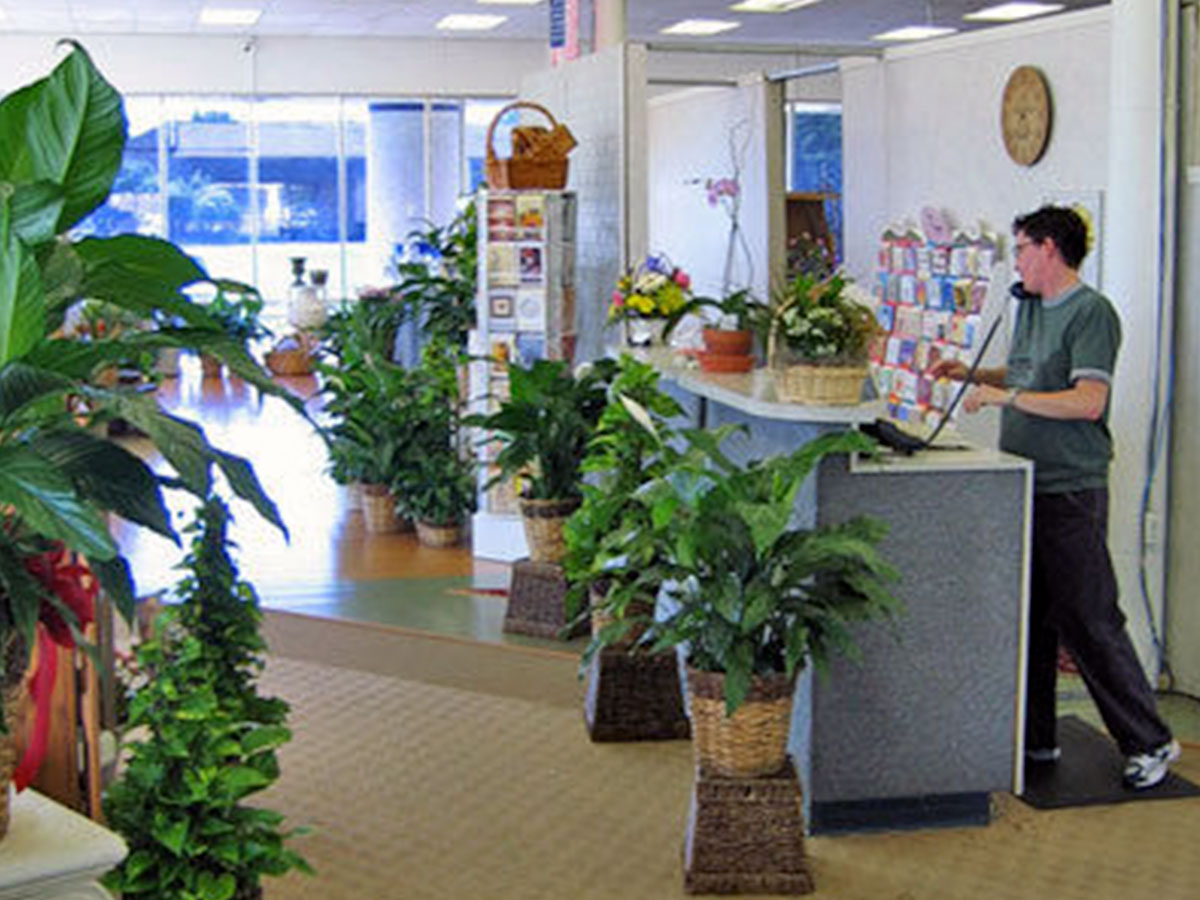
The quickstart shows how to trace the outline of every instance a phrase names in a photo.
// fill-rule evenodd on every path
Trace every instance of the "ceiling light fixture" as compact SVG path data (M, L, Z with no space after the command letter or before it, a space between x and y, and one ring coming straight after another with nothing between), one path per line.
M255 8L203 7L199 15L199 21L200 25L221 26L249 26L257 23L263 10Z
M507 20L507 16L499 15L452 14L444 17L437 23L436 28L440 30L455 30L476 31L489 30L497 27Z
M873 41L918 41L955 33L957 29L950 27L919 25L917 26L906 26L871 36Z
M740 23L726 20L702 19L686 19L662 29L660 33L664 34L698 36L710 36L741 27Z
M820 2L820 0L742 0L728 7L735 11L757 13L784 13Z
M1064 9L1065 5L1061 3L1023 2L1007 2L1001 4L987 7L964 15L965 20L974 21L1009 22L1060 11Z
M477 4L490 5L533 6L543 1L541 0L476 0Z

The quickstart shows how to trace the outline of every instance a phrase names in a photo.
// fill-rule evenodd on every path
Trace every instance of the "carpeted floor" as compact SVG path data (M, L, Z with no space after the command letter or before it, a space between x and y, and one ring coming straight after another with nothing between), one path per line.
M266 631L273 653L262 687L291 701L295 739L282 752L283 775L265 802L315 831L294 842L319 871L313 879L295 875L267 883L266 900L459 900L611 898L643 900L683 897L681 851L692 772L690 744L593 744L586 738L572 654L474 644L387 629L268 612ZM1036 812L1008 795L996 796L994 822L985 828L809 839L819 897L847 900L968 900L1051 898L1055 900L1192 900L1200 895L1200 800L1159 801L1048 812ZM1200 751L1189 746L1178 770L1192 779L1200 777Z

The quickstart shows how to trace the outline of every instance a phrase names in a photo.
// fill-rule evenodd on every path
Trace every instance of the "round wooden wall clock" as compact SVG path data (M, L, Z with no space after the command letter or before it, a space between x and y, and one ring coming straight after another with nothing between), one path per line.
M1031 166L1041 158L1049 141L1052 119L1052 105L1048 83L1040 70L1031 66L1020 66L1012 72L1005 86L1001 107L1001 130L1006 150L1011 158L1020 165Z

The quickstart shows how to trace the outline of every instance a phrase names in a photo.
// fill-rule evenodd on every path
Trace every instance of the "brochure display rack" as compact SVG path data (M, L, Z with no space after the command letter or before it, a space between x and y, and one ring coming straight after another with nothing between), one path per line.
M884 232L878 251L875 293L878 301L877 315L884 334L874 344L871 360L872 372L891 419L935 428L951 402L957 385L946 379L934 380L925 373L938 359L949 358L970 362L983 336L982 316L993 282L992 273L998 259L998 239L991 235L948 234L950 230L936 220L925 231L890 229Z
M573 192L545 190L484 191L478 193L478 266L477 327L470 336L470 351L477 361L471 364L471 395L474 412L493 412L509 395L507 364L529 365L540 359L571 359L574 351L576 198ZM482 488L497 472L493 462L499 450L499 442L487 441L480 449L480 497L473 523L473 554L501 560L513 560L527 554L512 482Z

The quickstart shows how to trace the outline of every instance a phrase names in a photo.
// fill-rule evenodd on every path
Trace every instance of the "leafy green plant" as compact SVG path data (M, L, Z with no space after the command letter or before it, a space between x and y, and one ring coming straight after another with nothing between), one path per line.
M512 363L508 366L510 395L494 413L467 417L467 424L492 431L503 445L495 460L500 472L489 484L517 477L523 481L522 495L528 499L564 499L580 497L580 468L594 429L607 403L606 387L616 373L616 361L601 358L576 375L564 361L538 360L529 369Z
M475 202L471 201L445 226L413 231L408 236L408 241L422 249L423 255L434 260L432 265L422 262L406 262L397 264L398 283L389 290L401 297L413 319L427 336L447 341L456 347L465 349L468 331L475 326L475 306L477 271L477 215Z
M752 293L747 289L738 289L719 299L705 296L697 296L690 299L687 304L669 317L664 333L664 337L668 336L686 315L695 314L706 308L716 310L719 315L716 322L706 323L707 327L741 331L748 330L762 336L766 335L770 319L769 308L755 299Z
M243 344L271 334L260 319L264 304L262 296L254 287L227 279L221 279L214 282L216 292L207 304L207 311L219 323L226 333Z
M799 488L821 459L831 454L872 451L875 443L857 431L831 433L812 440L793 453L743 465L732 462L720 449L723 431L683 431L688 444L667 470L635 496L647 507L644 522L628 539L639 544L657 545L663 561L656 568L673 608L662 621L652 622L640 642L654 651L686 645L690 665L700 670L725 673L726 710L731 714L745 701L753 677L784 673L790 676L811 659L820 668L833 652L856 653L849 626L852 622L894 615L901 607L887 585L898 577L876 548L888 529L885 522L862 516L842 524L806 529L789 528ZM610 640L601 633L598 644Z
M295 832L281 831L282 815L245 801L275 783L280 773L276 750L292 737L285 724L288 707L281 699L260 696L254 683L263 666L264 643L259 633L261 614L253 587L242 581L228 552L228 511L222 502L211 497L198 513L191 552L184 563L190 572L177 586L179 604L163 611L154 637L138 645L137 664L146 677L129 702L130 725L146 736L130 742L128 767L106 793L104 807L109 823L129 843L130 855L104 878L105 884L126 898L145 897L157 900L223 900L254 896L264 876L279 876L293 869L312 872L305 860L284 844Z
M121 360L163 347L187 347L213 353L260 390L281 396L300 412L304 407L280 388L202 306L190 301L184 290L210 279L198 264L168 241L134 235L73 240L72 229L106 200L120 165L127 132L121 97L99 73L84 50L76 45L51 74L0 100L0 510L0 645L8 647L13 631L23 635L22 647L31 648L41 609L58 601L25 570L24 561L57 541L82 554L123 615L132 615L134 592L128 567L109 532L105 517L109 512L178 541L162 499L163 485L178 487L207 498L218 468L233 490L282 530L284 525L246 460L212 447L199 426L162 411L153 397L90 383L93 374ZM82 342L60 333L70 307L83 300L101 301L140 318L155 318L166 324L153 331L127 330ZM175 472L159 477L138 456L93 434L94 427L120 418L144 434ZM73 611L61 609L68 626L77 624Z
M637 601L652 605L659 591L663 560L661 542L639 539L650 525L648 508L637 496L643 487L668 470L678 454L676 433L670 421L682 416L681 406L659 387L660 376L654 367L623 354L608 393L608 402L600 416L581 468L589 480L582 487L582 504L563 526L567 552L562 564L568 584L567 607L571 619L586 611L588 594L603 594L603 610L615 620L609 627L614 640L625 634L639 620L625 615Z
M801 272L773 295L770 313L769 355L774 357L781 349L794 359L812 364L845 365L865 363L871 340L879 328L872 308L852 295L851 282L839 273L823 278Z

